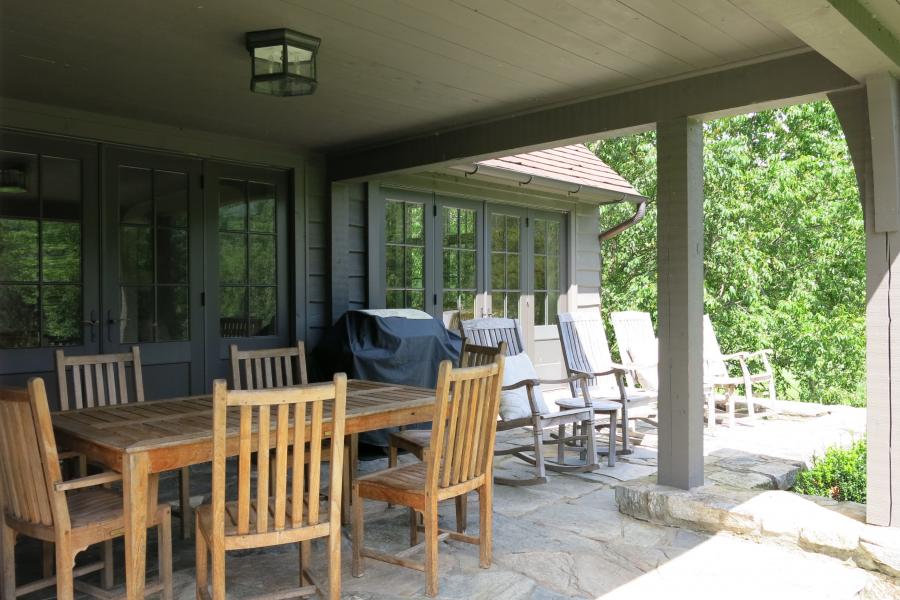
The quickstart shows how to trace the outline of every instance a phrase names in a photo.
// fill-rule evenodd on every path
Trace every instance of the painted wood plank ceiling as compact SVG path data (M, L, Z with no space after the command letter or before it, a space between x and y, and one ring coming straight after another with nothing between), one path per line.
M0 0L0 96L317 149L345 147L488 119L764 57L804 47L802 42L741 0L254 0L197 0L182 2L44 0L37 2ZM322 38L318 92L309 98L275 98L249 93L249 60L243 45L244 31L287 26Z

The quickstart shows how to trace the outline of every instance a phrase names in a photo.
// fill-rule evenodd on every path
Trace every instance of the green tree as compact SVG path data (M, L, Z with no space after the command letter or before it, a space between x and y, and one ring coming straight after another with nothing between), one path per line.
M862 405L864 398L865 247L862 214L854 172L840 125L829 102L819 102L712 121L704 124L705 198L705 309L711 316L724 352L773 347L779 396L784 399ZM656 317L656 178L655 132L651 132L590 144L592 150L651 200L645 220L603 245L603 312L631 309L648 311ZM612 225L630 211L628 206L601 208L601 229Z

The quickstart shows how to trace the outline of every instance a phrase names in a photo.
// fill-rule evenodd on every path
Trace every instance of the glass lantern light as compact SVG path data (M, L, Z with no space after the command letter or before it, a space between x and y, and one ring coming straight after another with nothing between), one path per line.
M258 93L280 96L295 96L312 94L317 87L316 72L316 56L321 40L313 36L287 29L273 29L246 33L246 45L251 57L251 90Z

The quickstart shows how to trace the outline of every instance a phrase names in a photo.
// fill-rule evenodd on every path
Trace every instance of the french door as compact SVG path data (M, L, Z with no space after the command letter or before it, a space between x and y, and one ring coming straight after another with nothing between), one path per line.
M0 167L4 174L0 195L0 385L22 385L31 375L48 378L48 391L54 400L57 394L53 384L54 350L61 348L68 353L86 354L101 351L101 334L99 248L95 241L99 236L96 145L57 138L42 138L0 130Z
M103 298L101 347L104 353L123 351L133 345L140 346L146 396L150 399L200 393L205 389L203 366L203 276L204 268L203 209L201 181L202 160L115 147L104 148L104 207Z
M207 243L206 280L207 382L229 375L229 345L236 344L241 350L289 346L289 326L287 197L289 182L286 172L224 163L208 163L206 174L206 237Z

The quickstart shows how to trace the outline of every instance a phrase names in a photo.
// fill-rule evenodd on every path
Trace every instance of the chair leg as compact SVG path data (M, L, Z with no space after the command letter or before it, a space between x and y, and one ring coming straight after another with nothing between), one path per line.
M332 528L328 540L329 581L328 600L340 600L341 596L341 529L336 520L332 520ZM361 513L358 515L354 514L354 527L357 527L356 522L358 516L361 527L362 517ZM357 505L362 505L357 497Z
M87 459L86 455L80 454L77 460L78 467L77 468L78 473L78 477L85 477L87 474Z
M103 559L104 565L102 573L102 587L105 589L111 589L114 584L114 559L113 544L112 539L103 543Z
M0 518L0 568L0 595L4 598L14 599L16 586L15 575L15 531L10 528Z
M610 425L609 429L610 433L609 441L608 462L608 467L614 467L616 460L616 436L615 434L617 426L617 411L611 411L609 414ZM626 436L627 432L625 432Z
M225 557L225 550L221 547L216 547L215 540L211 545L212 585L212 592L211 596L212 600L226 600Z
M418 543L418 533L419 521L418 514L415 509L409 507L409 535L410 547L416 546Z
M557 461L560 465L565 463L565 447L566 425L561 423L558 427L557 438ZM573 424L573 437L579 433Z
M354 484L352 488L352 507L353 511L352 526L352 575L355 577L360 577L364 574L365 568L364 561L361 552L364 542L363 500L359 497L358 485Z
M73 600L74 596L74 553L69 543L57 541L55 546L56 552L56 578L57 600Z
M455 498L456 517L457 532L464 533L467 527L467 494L463 494Z
M172 547L171 510L167 508L164 512L161 521L157 526L158 546L158 565L160 581L163 587L161 594L162 600L173 600L173 580Z
M437 595L438 589L438 515L436 502L429 502L424 511L425 539L425 564L426 586L426 595L433 597Z
M732 386L727 389L727 406L729 423L729 427L735 427L736 411L736 402L735 398L736 392L736 388Z
M301 587L305 586L310 581L307 576L310 564L311 556L311 541L304 541L299 543L298 555L299 561L299 573L300 571L299 583Z
M398 463L398 448L394 445L392 441L389 441L388 456L389 463L388 466L390 468L396 467ZM393 504L390 502L387 503L388 508L393 508Z
M180 507L181 513L181 533L182 539L190 539L191 533L193 527L191 521L193 516L193 512L190 502L190 474L189 467L184 467L179 472Z
M208 566L209 550L205 538L200 531L199 520L195 519L195 562L196 572L195 576L196 584L196 596L197 600L202 600L204 597L200 590L204 593L208 593Z
M538 419L535 419L533 423L533 435L535 447L535 469L538 478L546 478L546 472L543 453L543 432Z
M479 535L479 563L481 568L489 568L492 560L492 506L493 502L492 493L492 482L487 479L485 485L478 489L479 501L480 522Z
M44 578L48 578L53 576L53 572L55 561L55 556L54 543L45 541L42 544L42 573Z

